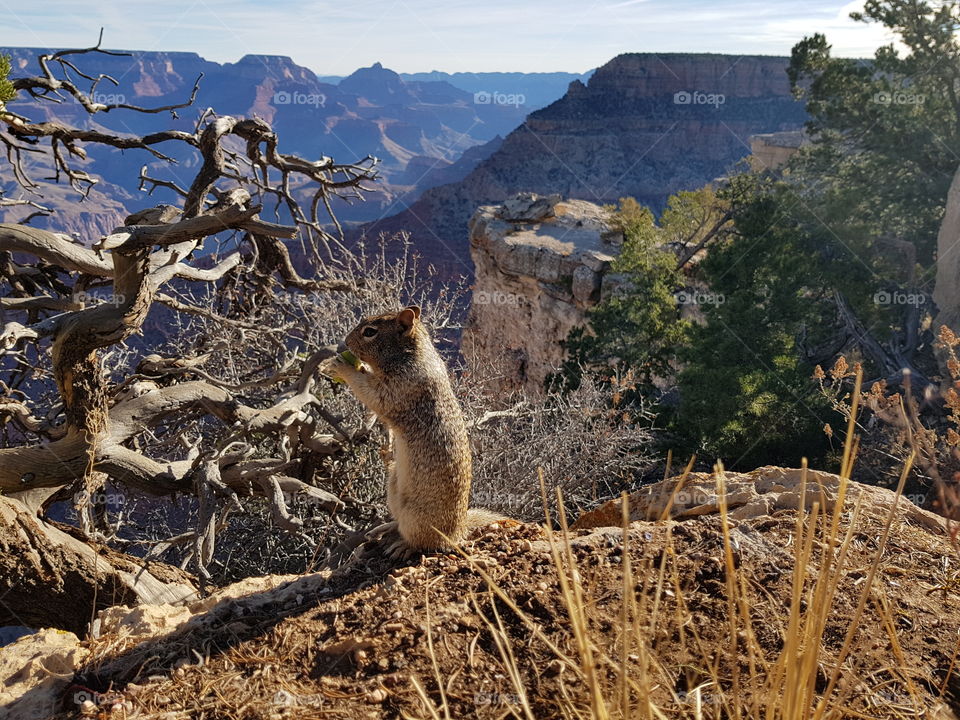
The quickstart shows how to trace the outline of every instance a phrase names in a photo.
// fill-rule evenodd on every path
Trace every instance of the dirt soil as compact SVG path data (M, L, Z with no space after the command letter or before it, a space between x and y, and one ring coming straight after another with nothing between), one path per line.
M571 717L571 707L589 708L589 695L579 673L575 640L549 543L541 526L490 528L463 548L472 560L454 554L429 556L399 567L374 556L334 574L266 578L176 612L114 609L101 617L100 637L80 643L89 654L59 696L60 708L49 717L240 718L347 718L444 717L444 701L452 718L521 717L524 698L536 718ZM951 536L911 509L895 517L838 691L844 717L956 717L960 712L960 683L954 663L960 631L960 562ZM710 680L712 663L726 693L737 670L743 699L761 691L762 678L751 679L745 630L738 631L736 669L730 660L731 641L721 518L695 496L670 521L635 520L629 527L627 550L633 568L632 594L647 610L659 602L657 622L643 626L656 666L653 700L667 717L694 717L695 688ZM769 662L781 651L791 594L797 510L775 506L731 520L731 545L749 602L755 641ZM624 530L607 527L572 532L571 543L593 643L618 660L622 631ZM884 527L883 512L861 513L826 624L816 691L822 693L849 626ZM702 717L728 717L720 690L701 689ZM489 590L492 579L526 616L525 620ZM598 662L598 676L610 687L614 677L608 664ZM513 682L505 656L514 658L519 683ZM818 553L807 574L811 583L821 565ZM853 508L842 516L845 530Z

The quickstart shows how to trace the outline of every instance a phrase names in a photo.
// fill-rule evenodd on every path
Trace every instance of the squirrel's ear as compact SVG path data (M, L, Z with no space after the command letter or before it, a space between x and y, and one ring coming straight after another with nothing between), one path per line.
M403 328L407 331L411 329L414 323L420 316L420 308L417 306L411 306L401 311L397 316L397 320Z

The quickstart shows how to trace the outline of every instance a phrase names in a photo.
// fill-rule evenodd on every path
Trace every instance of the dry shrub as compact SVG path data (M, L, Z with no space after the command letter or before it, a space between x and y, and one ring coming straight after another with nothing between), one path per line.
M562 489L569 511L578 513L600 501L617 495L653 466L653 415L643 411L620 409L616 391L610 383L586 376L578 388L566 393L528 393L520 390L507 395L490 392L490 373L474 372L460 374L455 388L466 414L473 451L473 505L487 508L527 522L543 520L543 507L537 473L541 472L551 493L557 488Z
M942 355L948 375L939 388L931 384L919 391L912 387L910 375L905 373L902 387L890 387L885 379L871 383L869 389L854 397L853 380L860 371L860 363L850 364L844 356L839 357L832 368L826 372L818 365L813 377L836 411L849 421L854 420L861 438L858 450L858 471L854 475L855 480L891 487L896 485L898 470L911 456L915 458L905 489L905 496L916 504L957 520L960 509L960 364L956 354L960 339L947 326L941 326L935 347ZM833 431L828 424L824 429L832 439Z
M508 399L498 398L497 403L468 379L460 381L458 389L470 425L474 462L473 505L485 507L524 521L542 520L542 500L536 473L541 470L550 493L561 488L569 510L577 513L600 500L615 496L653 465L651 417L645 413L628 414L618 409L610 383L597 383L587 376L578 388L566 394L554 393L534 397L518 391ZM493 411L488 408L506 404L505 408Z

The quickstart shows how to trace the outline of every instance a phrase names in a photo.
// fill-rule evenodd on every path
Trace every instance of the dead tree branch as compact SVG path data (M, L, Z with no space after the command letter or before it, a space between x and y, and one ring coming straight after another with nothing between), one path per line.
M277 134L263 119L219 115L203 109L192 131L169 129L143 135L117 133L96 124L74 126L58 118L33 121L28 110L0 110L0 140L14 179L27 194L39 191L41 181L27 173L26 154L43 154L53 166L54 176L84 197L99 179L91 167L81 165L92 145L145 154L160 162L140 171L139 187L170 191L180 204L140 209L106 236L75 239L63 233L0 222L0 275L9 285L1 300L0 371L8 374L0 395L0 422L13 440L0 449L0 493L36 493L46 502L57 489L90 489L91 483L112 482L154 495L184 493L198 498L197 528L183 535L201 579L210 580L216 539L229 514L241 510L239 498L258 494L267 500L277 526L298 534L310 524L291 513L291 499L299 498L329 514L349 509L340 494L315 487L325 462L362 438L349 435L318 393L316 366L333 351L302 342L302 323L266 319L279 287L288 294L357 293L364 289L330 208L330 197L360 198L377 176L374 158L341 165L326 155L313 160L282 152ZM184 102L149 108L123 102L101 103L94 97L101 83L118 84L114 77L81 69L80 62L118 53L101 49L99 40L95 47L41 54L38 75L13 78L14 89L38 103L75 101L90 115L113 112L172 113L191 107L199 94L200 77ZM193 154L198 169L186 189L161 171L185 150ZM147 319L154 310L165 313L152 330L169 329L176 350L152 348ZM308 274L296 265L285 243L300 238L313 262ZM268 220L261 217L264 199L276 200L285 214ZM46 213L49 209L32 200L0 200L0 206L24 205ZM309 203L296 199L305 186L313 193Z

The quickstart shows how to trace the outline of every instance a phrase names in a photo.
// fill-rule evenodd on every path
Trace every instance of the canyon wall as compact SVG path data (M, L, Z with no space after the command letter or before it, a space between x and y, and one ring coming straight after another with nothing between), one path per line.
M757 171L770 170L776 170L784 166L799 149L810 142L808 136L802 131L788 131L775 133L760 134L750 137L751 155L749 159L751 167Z
M379 157L382 179L362 203L333 202L342 222L367 222L406 207L426 188L460 180L500 145L500 139L520 124L532 107L520 103L499 102L500 96L474 94L443 80L406 80L378 63L359 70L335 84L322 82L313 71L284 56L246 55L235 63L211 63L195 53L133 51L127 56L91 54L73 58L81 69L94 76L102 73L117 79L116 85L104 79L97 87L95 100L102 103L124 102L149 107L183 102L189 97L195 81L203 73L195 105L177 112L148 115L120 110L90 116L72 99L62 103L36 102L21 94L8 108L37 122L56 118L75 126L105 128L119 134L143 134L170 128L192 131L200 113L210 106L221 114L264 118L280 135L280 149L313 160L326 155L348 164L369 156ZM57 211L59 217L33 222L37 226L70 231L95 239L100 227L116 228L114 219L158 202L177 203L179 198L161 187L151 199L136 191L140 166L147 164L152 175L188 185L190 172L160 162L147 153L86 146L91 156L86 168L100 180L97 192L82 203L76 193L62 192L55 186L42 188L43 202ZM10 55L14 77L40 74L36 56L50 51L39 48L0 48L0 54ZM44 159L28 158L32 178L48 178L53 172ZM20 194L9 171L0 171L0 190L15 197ZM176 160L190 169L197 158L179 149ZM0 220L17 221L17 213L0 212ZM528 75L531 90L540 83L536 75ZM557 78L550 78L555 95Z
M807 118L803 106L792 97L786 72L787 57L692 54L625 54L614 59L596 71L587 84L574 80L563 98L529 115L524 123L506 137L499 148L459 182L429 189L406 211L367 226L364 231L374 236L382 232L410 231L419 252L452 275L473 272L466 229L469 220L477 206L497 204L517 192L530 191L607 204L629 195L659 211L670 194L683 189L695 189L728 172L751 151L749 139L754 134L799 130Z

